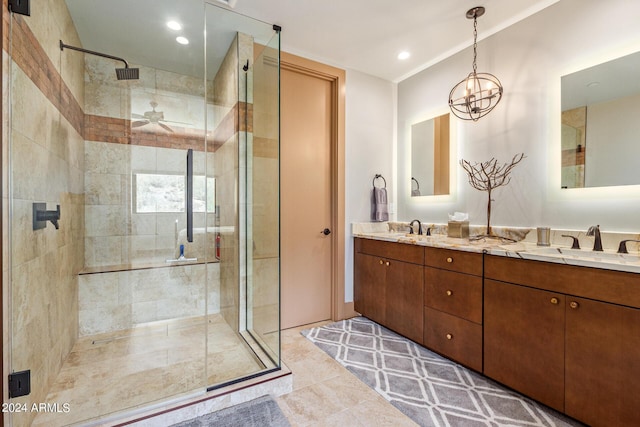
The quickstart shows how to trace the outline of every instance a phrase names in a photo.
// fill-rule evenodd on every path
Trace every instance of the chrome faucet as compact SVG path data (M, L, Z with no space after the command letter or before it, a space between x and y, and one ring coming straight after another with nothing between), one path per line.
M409 225L410 230L409 234L414 234L413 227L415 222L419 223L418 224L418 235L422 235L422 226L421 222L417 219L416 219L412 221L411 221Z
M600 230L598 225L595 226L590 226L586 234L588 236L595 236L593 251L603 251Z

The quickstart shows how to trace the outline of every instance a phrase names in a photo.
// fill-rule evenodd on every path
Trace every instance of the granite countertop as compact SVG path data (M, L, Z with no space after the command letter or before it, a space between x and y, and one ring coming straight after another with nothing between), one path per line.
M633 251L628 254L616 254L617 242L624 239L638 239L637 235L632 234L612 233L608 236L603 236L603 241L612 242L608 245L616 249L611 249L606 246L604 252L596 252L588 248L578 249L570 249L568 245L559 244L553 240L560 240L563 244L567 239L554 239L553 236L560 236L571 231L552 231L552 246L540 246L528 235L531 229L502 229L500 234L507 235L511 238L516 237L516 242L500 238L482 238L477 240L465 238L451 238L446 236L446 225L444 231L435 226L437 233L431 236L409 234L405 231L400 231L391 223L353 223L352 234L356 237L433 247L451 249L472 252L485 252L492 255L523 259L558 263L579 266L640 273L640 253ZM585 233L573 232L576 237Z
M637 254L619 254L614 251L607 251L599 252L588 249L572 249L555 245L551 246L538 246L534 243L526 242L519 242L506 245L502 245L488 249L489 254L529 260L552 262L577 266L598 268L636 273L640 273L640 256Z

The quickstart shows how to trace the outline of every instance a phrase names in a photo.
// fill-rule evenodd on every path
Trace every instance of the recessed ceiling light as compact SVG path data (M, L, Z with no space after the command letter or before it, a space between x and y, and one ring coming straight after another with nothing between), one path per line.
M404 60L409 58L410 57L410 53L407 51L403 51L399 53L398 56L397 56L399 60Z
M236 6L237 0L216 0L219 2L225 5L231 7L229 8L233 8Z
M185 37L181 36L178 36L176 39L177 42L183 45L185 45L189 44L189 40Z
M166 23L167 27L173 30L178 31L182 29L182 25L176 21L175 21L171 20L173 21L169 21Z

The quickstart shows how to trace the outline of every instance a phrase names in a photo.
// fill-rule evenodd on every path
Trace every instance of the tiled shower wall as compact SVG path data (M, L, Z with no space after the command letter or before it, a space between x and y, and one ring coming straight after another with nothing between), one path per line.
M79 286L79 335L84 336L130 329L140 324L164 320L197 316L219 313L219 263L208 263L183 266L88 274L81 275Z
M186 153L188 148L194 148L194 175L205 175L205 167L213 177L213 150L204 153L204 85L201 78L181 75L140 65L140 81L115 82L112 65L87 55L85 79L85 111L90 122L86 124L85 159L85 264L89 270L97 273L80 275L80 336L90 335L127 329L139 324L177 318L200 316L219 312L219 265L214 263L164 268L167 259L178 258L180 244L185 244L185 257L213 260L214 233L211 228L215 221L214 213L194 212L194 243L186 242L186 216L184 212L137 213L135 205L135 177L136 173L185 175L186 169ZM136 116L153 109L164 112L165 119L190 124L186 126L167 122L173 132L151 123L137 128L130 127ZM129 268L152 266L157 268L111 272L114 266Z
M204 153L204 131L205 125L204 84L202 78L179 75L171 72L140 66L140 80L117 82L114 77L113 64L98 58L86 56L85 93L85 112L90 119L87 127L85 149L85 184L86 195L85 262L87 267L126 265L138 266L150 263L162 263L167 259L177 257L178 246L175 238L176 220L179 233L184 233L186 226L186 213L137 213L135 207L135 173L186 174L186 153L188 148L194 148L194 175L205 175L205 161L213 165L213 152ZM153 123L132 129L132 114L141 115L152 109L151 102L157 103L156 110L164 112L165 119L190 124L186 126L167 122L174 132L168 131ZM184 242L186 257L205 258L203 235L197 233L193 244ZM205 229L205 213L194 213L194 228ZM214 214L208 214L206 220L208 226L214 226ZM212 167L208 173L213 176Z
M5 338L11 337L10 345L5 339L4 370L8 372L7 360L11 359L11 370L31 369L31 395L12 400L17 403L44 402L48 388L58 373L78 334L78 293L77 274L83 266L84 250L84 143L82 135L83 121L83 55L61 55L57 40L78 44L79 40L64 1L54 0L38 3L31 16L9 18L6 0L3 4L3 87L11 90L3 92L3 129L8 129L3 136L3 182L13 184L3 186L3 215L10 228L3 233L4 285L3 294L11 296L9 311L5 305L3 324L12 329L3 331ZM58 231L49 223L45 229L32 230L32 202L47 202L47 209L54 210L59 203L61 210L61 217ZM35 413L13 414L13 426L30 425ZM12 28L12 43L8 43L10 19ZM12 270L10 279L7 269L10 265Z

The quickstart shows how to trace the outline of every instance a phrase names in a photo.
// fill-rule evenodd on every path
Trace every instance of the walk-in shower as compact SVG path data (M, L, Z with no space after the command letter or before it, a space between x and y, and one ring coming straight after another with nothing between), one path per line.
M5 330L10 330L4 350L6 373L30 372L30 393L22 397L24 386L11 391L11 402L23 404L46 403L61 411L15 412L9 418L12 426L86 424L197 396L280 368L279 227L279 27L240 15L214 1L190 0L53 0L32 5L30 17L11 15L8 53L7 144L8 169L4 170L4 210L9 222L3 243L5 278L3 289ZM51 220L34 229L35 203L41 212L57 212L56 228ZM168 19L182 23L180 31L165 26ZM114 60L125 62L114 80ZM188 45L176 43L176 37L188 39Z

